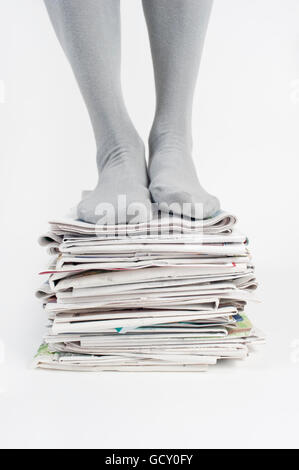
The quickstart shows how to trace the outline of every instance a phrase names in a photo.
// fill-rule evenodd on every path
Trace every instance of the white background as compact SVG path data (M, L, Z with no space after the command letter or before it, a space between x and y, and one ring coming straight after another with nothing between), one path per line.
M47 228L47 220L54 215L62 215L79 200L81 189L91 189L96 182L95 147L88 117L69 66L58 44L41 0L0 0L0 52L1 248L0 403L0 447L98 447L102 448L153 447L209 447L298 447L299 387L299 356L298 267L299 47L299 0L216 0L207 37L195 101L194 118L194 154L201 180L206 188L220 197L224 208L238 215L241 229L249 236L259 279L261 304L250 307L249 313L255 324L267 333L268 342L245 362L223 363L204 374L88 374L54 373L30 370L30 363L43 335L46 318L33 294L39 282L37 272L45 266L48 257L37 244L37 236ZM125 96L130 113L141 135L146 139L154 112L154 84L147 37L140 0L123 1L123 80Z

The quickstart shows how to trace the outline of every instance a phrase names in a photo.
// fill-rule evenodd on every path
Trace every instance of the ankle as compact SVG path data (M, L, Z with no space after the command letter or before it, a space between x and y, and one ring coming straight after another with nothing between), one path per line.
M175 149L179 151L190 153L192 149L192 141L191 132L186 131L182 129L178 129L172 126L154 124L151 130L149 137L149 146L151 154L165 150L166 151Z
M101 171L108 166L109 167L116 165L132 165L132 159L136 166L143 163L145 152L145 147L143 142L136 132L135 137L127 135L123 136L115 134L106 139L98 148L97 153L97 163L99 171Z

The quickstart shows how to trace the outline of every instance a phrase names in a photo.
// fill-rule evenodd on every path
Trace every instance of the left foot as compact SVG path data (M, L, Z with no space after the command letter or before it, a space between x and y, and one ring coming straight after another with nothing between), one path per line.
M159 137L154 140L151 138L150 148L151 152L149 164L150 190L154 202L159 203L160 209L169 212L168 205L175 204L169 209L173 212L186 217L190 217L200 219L205 219L213 216L220 208L220 204L218 199L203 189L199 182L191 155L191 151L188 144L183 143L177 138L166 136Z

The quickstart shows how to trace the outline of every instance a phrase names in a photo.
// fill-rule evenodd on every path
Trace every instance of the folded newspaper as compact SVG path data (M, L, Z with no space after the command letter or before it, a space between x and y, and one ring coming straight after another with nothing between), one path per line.
M192 221L177 217L157 214L153 221L145 224L108 226L93 225L76 220L75 216L50 221L50 231L40 238L40 244L46 247L51 257L49 264L41 273L46 279L36 293L49 317L44 341L35 358L34 365L41 368L80 371L204 371L222 359L246 359L253 345L264 341L263 335L253 327L245 312L248 302L256 302L255 293L257 286L247 238L236 229L236 217L226 212L219 212L215 217L202 221Z

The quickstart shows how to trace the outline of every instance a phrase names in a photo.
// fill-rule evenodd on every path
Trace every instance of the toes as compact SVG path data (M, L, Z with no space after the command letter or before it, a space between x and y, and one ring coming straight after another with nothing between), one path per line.
M97 222L98 217L96 216L95 212L88 203L85 199L80 202L77 208L77 213L78 219L83 221L87 223L96 224Z
M153 184L152 181L149 186L149 190L152 196L153 200L157 202L162 201L164 201L165 193L167 194L167 189L165 192L165 187L161 184L156 184L158 183Z
M153 216L152 205L150 201L146 201L144 202L136 202L132 203L127 207L126 216L126 223L130 224L134 224L150 222L152 220Z
M196 196L186 191L168 191L161 187L152 185L150 188L154 201L158 202L159 208L162 212L173 213L177 215L182 215L187 218L191 218L200 220L212 217L220 210L220 204L217 198L205 192Z
M204 219L212 217L220 210L220 203L218 199L214 196L210 196L206 202L204 204L203 209L204 215Z
M153 216L152 205L150 200L145 199L144 201L134 202L127 201L127 205L118 208L117 201L110 203L96 203L94 199L86 198L80 202L77 208L77 213L78 219L91 224L99 225L132 224L145 223L150 221Z

